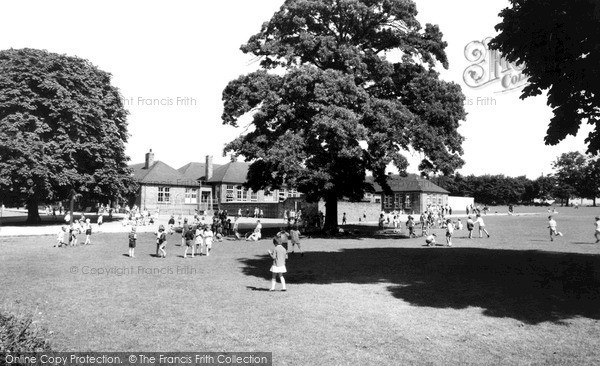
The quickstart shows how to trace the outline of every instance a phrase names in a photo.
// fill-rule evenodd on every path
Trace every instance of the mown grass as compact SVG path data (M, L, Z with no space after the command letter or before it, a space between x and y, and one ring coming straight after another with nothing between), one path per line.
M565 236L550 243L546 227L547 213L519 216L486 216L486 223L492 238L466 240L466 231L455 233L454 247L424 247L423 239L384 239L353 237L303 239L306 256L293 255L288 261L288 292L268 292L270 281L268 250L273 246L268 238L259 242L227 241L215 244L210 256L182 259L183 248L175 245L181 237L170 236L167 259L154 258L155 246L152 234L140 234L135 258L127 258L127 234L94 234L93 245L66 249L52 248L54 237L0 238L0 274L4 301L25 303L39 310L39 323L53 332L53 350L157 351L271 351L276 365L487 364L594 364L600 357L600 245L593 244L593 219L600 211L592 208L558 210L557 223ZM105 268L113 273L91 274L92 270ZM438 239L443 239L443 230L438 230Z

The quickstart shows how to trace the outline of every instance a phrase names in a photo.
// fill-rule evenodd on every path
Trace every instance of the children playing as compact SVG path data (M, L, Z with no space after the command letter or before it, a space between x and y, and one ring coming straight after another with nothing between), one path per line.
M564 235L562 233L557 231L557 224L555 220L554 220L552 216L549 216L548 219L548 227L550 231L550 239L551 241L555 240L552 238L555 236L560 236Z
M457 230L461 230L463 229L463 225L460 218L457 221L455 228Z
M132 226L131 230L128 237L129 243L129 257L135 257L134 254L135 249L136 247L137 237L136 230L136 226Z
M272 273L272 278L270 291L275 291L276 279L278 276L282 285L282 291L286 291L286 284L283 275L286 271L285 261L287 256L287 253L285 249L281 244L278 237L273 238L273 243L275 247L275 251L268 250L269 254L273 260L273 263L270 269Z

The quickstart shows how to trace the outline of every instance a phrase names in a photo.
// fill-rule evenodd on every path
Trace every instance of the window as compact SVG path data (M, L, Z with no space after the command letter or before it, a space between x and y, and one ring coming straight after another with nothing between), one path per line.
M187 204L196 204L197 202L197 194L198 190L194 188L186 188L185 191L185 201L183 201Z
M251 191L250 192L250 199L253 203L254 202L258 201L258 196L257 192Z
M288 197L300 197L300 195L297 191L297 190L293 188L288 190Z
M232 202L234 199L234 186L232 185L227 185L226 188L226 202Z
M391 210L393 206L393 200L394 196L390 195L384 195L384 209Z
M395 193L394 196L394 209L402 209L402 194L398 193Z
M276 202L277 200L278 194L278 190L270 191L265 190L264 193L263 197L263 201L268 202Z
M279 202L281 202L285 201L286 197L286 190L283 189L278 191L278 198Z
M406 194L405 197L404 206L406 209L410 209L412 205L411 202L411 198L409 194Z
M168 187L158 187L158 202L170 202L170 188Z

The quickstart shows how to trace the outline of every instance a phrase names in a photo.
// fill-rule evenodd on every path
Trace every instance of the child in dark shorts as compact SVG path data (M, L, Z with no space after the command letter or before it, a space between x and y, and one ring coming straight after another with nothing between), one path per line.
M131 231L129 234L128 238L129 242L129 257L135 257L134 254L134 253L136 246L137 239L136 228L135 226L132 226Z
M467 229L469 233L468 236L468 238L472 239L472 234L474 227L474 223L471 217L472 216L468 216L467 221Z

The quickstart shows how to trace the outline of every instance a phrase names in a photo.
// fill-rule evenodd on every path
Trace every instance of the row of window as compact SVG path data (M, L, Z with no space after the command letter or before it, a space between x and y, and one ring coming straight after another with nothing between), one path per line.
M194 204L198 203L198 189L192 188L186 188L183 198L183 203L188 204ZM157 201L163 203L168 203L172 201L171 196L170 187L158 187L158 197ZM175 200L178 201L178 199Z
M410 209L412 206L412 201L411 194L396 193L393 195L384 195L384 209L390 210L395 209Z
M258 202L258 193L251 190L247 189L240 185L226 185L226 202ZM266 202L281 202L290 197L299 197L300 193L295 189L282 189L271 192L265 191L263 201ZM183 203L188 204L194 204L198 203L198 189L194 188L186 188L183 199ZM170 187L158 187L158 196L157 201L161 203L168 203L172 201ZM203 194L202 200L205 201L204 192ZM177 197L174 201L180 201Z
M258 202L258 193L252 190L245 188L241 185L227 185L226 187L225 198L226 202ZM275 190L271 192L265 191L263 193L263 197L262 202L281 202L290 197L299 197L300 193L295 189L282 189L278 190Z

